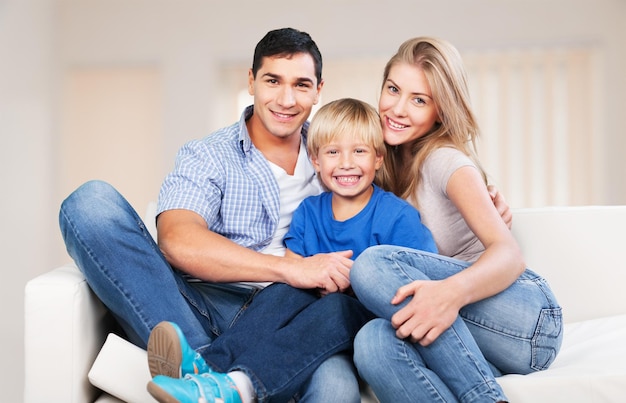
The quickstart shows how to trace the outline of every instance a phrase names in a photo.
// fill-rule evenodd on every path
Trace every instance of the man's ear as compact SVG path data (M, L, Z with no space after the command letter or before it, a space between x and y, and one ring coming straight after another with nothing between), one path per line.
M316 106L319 101L321 94L322 89L324 84L324 81L323 78L317 86L316 96L313 104Z
M254 96L254 75L252 69L249 69L248 80L248 91L249 95Z

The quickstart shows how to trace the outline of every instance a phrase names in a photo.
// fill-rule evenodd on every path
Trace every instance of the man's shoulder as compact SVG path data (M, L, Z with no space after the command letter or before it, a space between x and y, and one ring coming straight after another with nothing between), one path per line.
M237 124L236 124L219 129L201 138L191 140L186 143L185 147L190 149L203 150L210 153L219 155L225 152L230 153L238 149L239 142L239 129Z

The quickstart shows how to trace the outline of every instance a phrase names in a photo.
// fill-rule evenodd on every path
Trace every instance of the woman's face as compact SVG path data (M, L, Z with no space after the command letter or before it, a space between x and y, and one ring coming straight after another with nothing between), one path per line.
M383 87L379 103L379 109L385 142L391 146L408 144L430 132L433 127L438 120L438 112L436 104L433 100L430 87L422 70L415 65L404 63L398 63L392 66Z

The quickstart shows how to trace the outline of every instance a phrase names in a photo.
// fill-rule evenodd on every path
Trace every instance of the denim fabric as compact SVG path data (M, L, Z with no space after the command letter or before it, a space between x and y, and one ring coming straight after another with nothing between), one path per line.
M489 401L506 400L494 377L506 373L524 374L546 368L551 364L559 350L563 337L561 310L546 281L528 269L508 288L499 294L463 308L453 325L428 347L397 339L389 321L392 315L406 303L395 306L389 303L399 287L415 280L426 279L444 279L468 267L469 263L426 252L391 246L375 246L365 251L355 262L351 272L352 287L363 304L380 318L367 324L358 334L355 343L355 362L360 373L383 402L448 401Z
M361 403L360 385L357 372L352 359L352 354L344 353L340 353L335 355L324 361L304 386L302 393L294 400L300 403L337 402L346 403Z
M293 288L283 284L276 284L260 291L221 284L187 282L181 273L172 269L163 256L140 218L124 198L112 187L104 182L92 181L80 187L63 202L59 216L61 230L68 252L85 276L90 287L115 316L133 343L145 348L150 332L155 325L164 320L173 321L180 326L190 345L202 353L206 360L221 370L241 369L252 378L259 401L285 401L295 394L324 360L339 352L350 351L356 332L371 316L354 297L335 293L320 299L310 292Z

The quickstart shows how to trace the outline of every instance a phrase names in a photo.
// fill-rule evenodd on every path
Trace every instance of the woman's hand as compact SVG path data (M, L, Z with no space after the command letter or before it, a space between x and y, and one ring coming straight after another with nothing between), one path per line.
M513 228L512 227L513 214L510 208L501 192L493 185L488 185L488 192L496 209L500 215L502 219L509 229Z
M437 339L441 334L451 326L456 319L460 308L463 304L457 300L458 293L453 290L445 280L441 281L418 280L399 288L391 303L397 305L410 298L407 305L394 314L391 320L393 326L396 330L397 337L401 339L408 339L414 343L418 343L423 346L427 346Z

